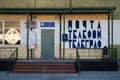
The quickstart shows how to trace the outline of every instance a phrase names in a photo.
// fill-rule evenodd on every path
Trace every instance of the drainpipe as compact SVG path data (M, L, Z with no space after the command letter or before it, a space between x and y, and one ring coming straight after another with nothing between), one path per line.
M109 51L108 49L109 56L110 58L110 53L111 55L110 50L110 13L108 13L108 47Z
M27 59L29 59L29 13L27 11L27 24L26 22L27 28Z
M111 11L111 37L112 41L111 39L112 51L112 60L114 55L113 56L114 52L113 54L113 11Z
M59 56L61 60L61 27L62 29L61 22L61 13L60 15L60 26L59 24L60 28L60 34L59 32L60 36L59 34L60 38L59 36L60 40L59 38L60 43L59 48Z
M31 53L31 59L32 57L33 51L34 50L30 49ZM32 14L30 14L30 21L32 21ZM32 31L32 27L30 30Z
M65 34L65 12L64 10L63 20L64 18L63 22L64 20L63 25L63 34ZM65 41L63 41L63 60L65 57Z

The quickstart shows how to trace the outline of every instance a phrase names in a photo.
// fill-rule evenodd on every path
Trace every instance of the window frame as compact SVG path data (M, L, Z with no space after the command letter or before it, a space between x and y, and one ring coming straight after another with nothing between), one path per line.
M21 24L21 20L5 20L0 20L1 23L2 21L2 36L3 34L2 38L2 42L3 40L2 44L0 44L1 45L21 45L21 32L20 28ZM11 21L10 22L14 21L12 22L18 21L20 25L19 24L19 28L14 28L20 30L19 33L20 31L20 44L5 44L5 31L6 27L5 29L5 23L6 21L8 22ZM8 28L7 27L7 29L8 29ZM10 28L9 27L9 29L10 29Z

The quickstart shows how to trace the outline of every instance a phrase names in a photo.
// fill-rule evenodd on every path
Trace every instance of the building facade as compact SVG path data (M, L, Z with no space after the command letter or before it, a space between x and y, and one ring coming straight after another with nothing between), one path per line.
M1 9L0 10L0 47L18 47L18 57L21 58L28 58L26 57L30 56L33 58L66 58L75 59L76 57L76 48L80 48L79 51L81 58L86 59L101 59L102 57L102 49L104 46L117 48L117 52L119 57L120 49L120 39L118 34L120 34L119 30L120 18L120 13L119 15L120 9L120 1L118 0L43 0L1 0L0 5ZM2 56L3 54L1 53L1 58L9 55ZM109 12L113 12L110 15Z

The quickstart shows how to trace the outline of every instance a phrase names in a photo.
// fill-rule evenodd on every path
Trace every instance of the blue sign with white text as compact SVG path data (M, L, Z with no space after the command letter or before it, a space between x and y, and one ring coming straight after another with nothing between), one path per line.
M43 27L55 27L55 22L40 22L40 26Z

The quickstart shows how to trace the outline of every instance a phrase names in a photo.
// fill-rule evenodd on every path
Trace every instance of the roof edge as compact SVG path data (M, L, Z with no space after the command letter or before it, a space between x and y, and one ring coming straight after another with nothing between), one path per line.
M0 13L107 13L112 11L116 9L116 7L82 7L80 8L0 8Z

